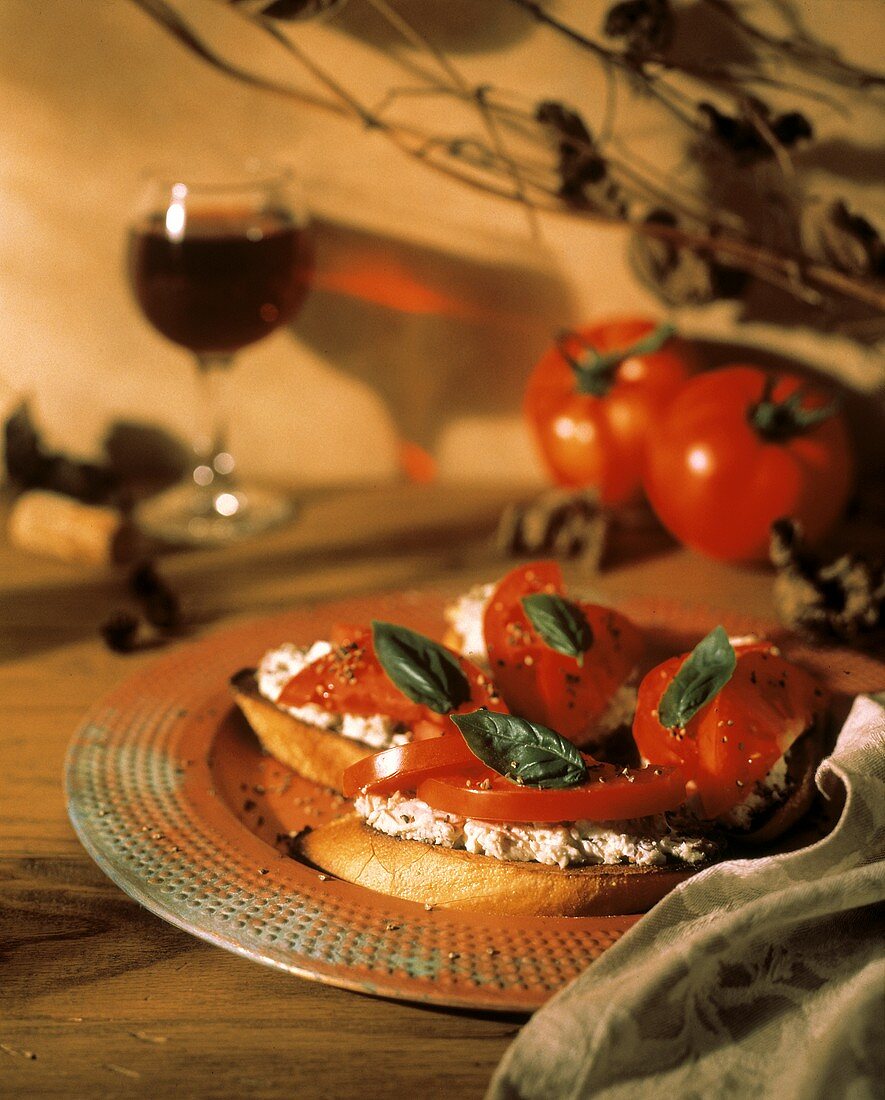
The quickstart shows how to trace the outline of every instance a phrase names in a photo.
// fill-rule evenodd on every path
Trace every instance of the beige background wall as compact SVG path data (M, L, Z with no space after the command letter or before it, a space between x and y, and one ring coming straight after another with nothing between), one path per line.
M302 170L317 222L321 269L334 272L357 254L427 288L427 301L408 312L327 289L315 292L296 327L246 352L234 376L233 450L251 473L289 482L393 477L398 429L434 450L446 477L537 479L539 473L518 413L522 385L539 351L558 328L602 313L662 310L630 277L622 232L544 218L534 238L521 210L475 194L407 161L378 136L234 83L193 58L127 0L0 0L0 374L7 391L31 393L42 421L58 444L89 453L116 420L144 421L185 438L191 426L192 376L185 355L149 330L130 301L122 270L122 240L138 174L149 163L250 156L288 161ZM468 78L519 89L530 98L559 97L585 106L589 120L601 109L603 86L593 66L570 55L553 36L519 21L480 24L507 7L491 0L400 0L400 9L425 23ZM389 73L356 0L338 20L297 30L299 44L370 101L380 97ZM883 10L879 0L803 0L802 9L810 24L857 61L882 65ZM741 339L797 352L869 391L884 378L881 359L839 340L752 326ZM295 75L292 62L253 37L213 0L179 0L178 9L210 31L220 48L278 75ZM652 157L672 155L675 139L642 104L622 104L621 121ZM881 152L881 119L859 98L849 124L834 111L817 112L819 133L844 131ZM726 336L735 334L730 306L680 315L687 331ZM557 12L594 31L607 5L599 0L559 0ZM882 198L866 181L853 182L867 212L882 211ZM422 102L424 114L441 108Z

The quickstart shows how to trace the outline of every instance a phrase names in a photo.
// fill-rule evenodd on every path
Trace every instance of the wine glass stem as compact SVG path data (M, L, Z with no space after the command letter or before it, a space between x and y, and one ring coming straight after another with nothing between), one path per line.
M199 390L198 395L200 432L194 444L198 462L193 475L195 483L214 493L233 484L233 461L227 449L228 413L225 400L226 376L233 362L233 355L203 353L196 356Z

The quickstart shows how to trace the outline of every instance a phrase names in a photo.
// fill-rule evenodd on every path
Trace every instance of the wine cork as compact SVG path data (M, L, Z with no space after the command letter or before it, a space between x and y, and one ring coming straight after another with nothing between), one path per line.
M138 537L131 525L116 509L85 504L60 494L42 490L32 490L19 496L12 507L8 522L8 540L18 548L65 561L99 565L132 560L138 552Z

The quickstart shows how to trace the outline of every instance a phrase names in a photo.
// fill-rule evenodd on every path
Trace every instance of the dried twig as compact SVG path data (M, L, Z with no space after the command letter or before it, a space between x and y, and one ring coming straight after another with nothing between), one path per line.
M533 235L538 233L537 220L527 198L519 166L508 153L497 124L494 112L487 101L484 88L471 89L455 66L410 23L405 19L385 0L367 0L408 42L430 56L439 66L452 85L464 98L473 101L478 109L497 156L507 167L513 180L515 194L527 210Z
M885 286L865 273L842 269L815 256L774 248L754 238L744 219L732 212L716 210L704 197L674 183L613 137L618 77L652 97L701 141L722 141L729 128L742 137L749 159L770 156L787 180L793 176L792 158L778 128L787 116L771 120L764 105L744 88L765 73L741 74L734 69L707 64L681 64L677 71L664 54L652 51L640 58L634 50L619 51L603 46L551 14L535 0L508 0L599 62L604 68L608 88L600 140L594 140L583 125L574 133L559 136L572 158L597 158L612 187L623 190L624 200L598 202L581 181L566 190L538 106L521 107L492 86L471 86L443 52L439 50L387 0L367 0L436 71L396 52L391 58L422 85L392 88L375 107L362 102L266 15L234 6L240 17L262 31L297 61L323 92L314 93L275 82L226 59L208 45L168 0L131 0L187 48L221 72L289 100L354 121L376 131L404 153L441 174L486 195L518 202L533 213L557 213L605 224L627 225L636 234L668 241L677 249L688 249L785 289L800 300L819 305L822 293L885 314ZM448 96L476 110L486 136L443 137L419 126L393 122L388 116L389 107L402 96ZM841 83L877 88L885 78L848 65L806 38L797 50L749 25L728 0L705 0L769 51L780 50L818 73L837 74ZM666 76L675 71L729 98L737 110L736 118L695 102ZM651 220L631 209L634 202L653 202L683 219ZM513 155L504 140L507 132L539 152ZM602 143L619 145L622 156L600 155ZM721 133L712 133L703 123L705 106ZM787 120L809 126L796 111ZM784 86L779 77L767 78Z
M227 60L207 45L167 0L130 0L188 49L216 69L246 84L276 95L291 99L316 109L341 115L349 113L342 107L329 100L294 89L265 78Z
M815 40L796 24L797 33L791 37L779 37L767 33L745 18L730 0L705 0L705 2L749 38L766 48L778 58L787 57L798 65L811 70L836 83L862 90L885 88L885 75L844 61L833 49ZM783 2L777 4L782 13L796 19L795 13Z

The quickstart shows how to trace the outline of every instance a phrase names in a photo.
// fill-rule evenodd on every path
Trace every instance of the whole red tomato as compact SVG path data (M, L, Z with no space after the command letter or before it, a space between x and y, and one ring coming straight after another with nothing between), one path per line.
M607 321L566 334L540 358L529 379L523 407L547 470L557 484L570 488L598 487L602 503L612 507L641 499L647 436L656 418L697 367L692 349L669 325L658 325L649 319L631 318Z
M824 392L789 374L772 374L754 366L734 365L693 378L657 423L651 437L645 486L650 501L661 522L683 543L710 557L728 561L764 560L767 556L770 526L775 519L787 516L799 521L810 542L826 534L843 510L853 485L853 453L846 424Z

